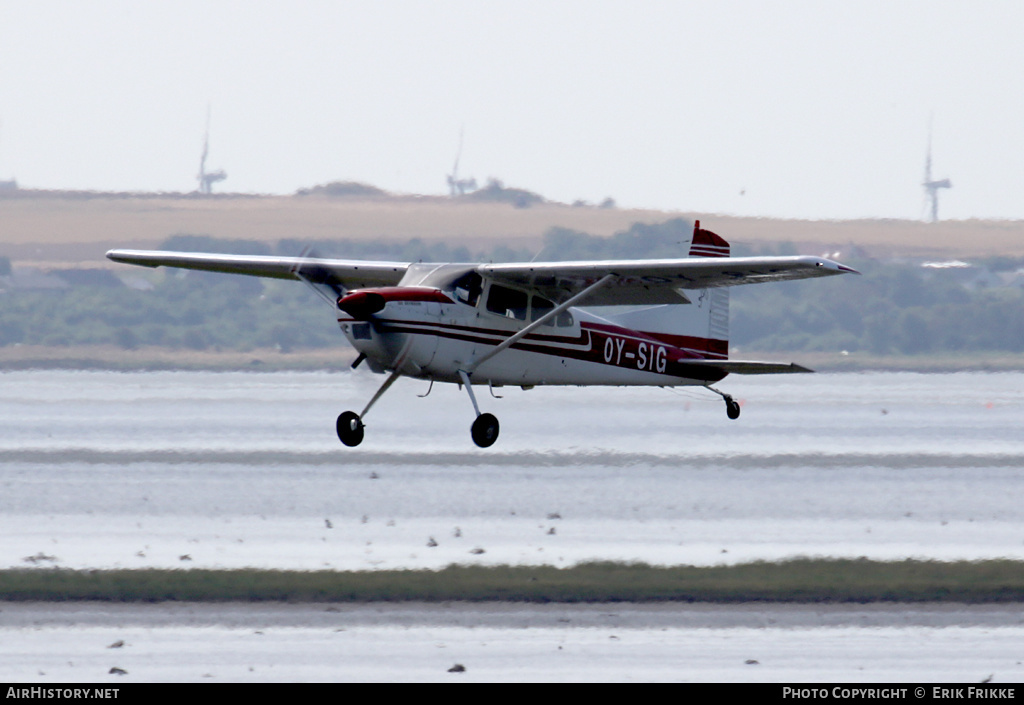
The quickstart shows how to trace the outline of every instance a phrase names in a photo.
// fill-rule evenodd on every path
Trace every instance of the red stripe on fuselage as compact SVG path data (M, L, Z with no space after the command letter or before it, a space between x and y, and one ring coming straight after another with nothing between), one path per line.
M570 336L532 333L512 345L513 349L556 357L573 359L662 374L672 377L695 377L692 373L684 374L680 365L685 366L686 360L727 359L728 341L639 331L619 326L582 321L579 336ZM378 318L377 325L382 331L415 335L431 335L445 339L490 345L497 345L515 333L515 331L422 321ZM338 323L355 322L351 319L340 318ZM701 375L708 376L708 371L701 370Z
M696 359L724 359L728 357L728 341L658 332L637 331L617 326L590 322L582 324L595 330L618 336L629 335L646 339L653 342L668 344L690 354L687 356Z

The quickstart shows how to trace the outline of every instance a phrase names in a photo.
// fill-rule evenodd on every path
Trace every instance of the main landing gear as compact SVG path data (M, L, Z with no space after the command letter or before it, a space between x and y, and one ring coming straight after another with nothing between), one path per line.
M485 448L491 446L497 439L499 431L499 424L497 418L493 415L489 413L483 413L478 416L471 427L471 433L474 443L481 448Z
M725 401L727 414L728 418L734 420L739 418L741 410L740 404L734 400L732 396L710 386L706 385L708 389L720 395L723 399Z
M336 422L336 429L339 440L345 445L351 447L358 446L363 440L365 426L362 419L376 402L400 376L398 372L392 372L360 414L350 411L346 411L339 415ZM471 427L471 435L475 444L483 449L494 444L499 434L499 424L497 418L489 413L481 413L467 373L460 371L460 377L467 390L477 416Z
M364 426L359 415L351 411L346 411L337 418L336 426L337 434L342 443L347 446L352 447L358 446L362 442L364 435Z
M361 414L357 414L351 411L347 411L338 416L336 423L336 430L340 441L345 445L351 447L357 446L362 442L364 435L364 425L362 419L376 402L401 375L396 371L391 373L385 382L378 390L363 410Z
M477 416L471 427L471 433L474 443L481 448L491 447L497 439L499 432L499 424L497 418L489 413L481 413L471 386L469 375L464 371L460 370L459 375L469 395Z

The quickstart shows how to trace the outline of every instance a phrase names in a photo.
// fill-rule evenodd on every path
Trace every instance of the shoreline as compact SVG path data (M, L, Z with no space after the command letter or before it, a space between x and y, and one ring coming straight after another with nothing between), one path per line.
M269 348L244 351L214 350L199 351L152 347L127 350L106 346L63 347L14 345L0 348L0 372L35 370L157 371L266 372L297 371L347 372L355 358L354 350L339 343L336 347L285 352ZM744 350L732 352L729 358L794 362L821 373L854 372L908 372L948 374L958 372L999 372L1024 371L1024 355L1000 352L935 354L912 356L824 352L761 352Z

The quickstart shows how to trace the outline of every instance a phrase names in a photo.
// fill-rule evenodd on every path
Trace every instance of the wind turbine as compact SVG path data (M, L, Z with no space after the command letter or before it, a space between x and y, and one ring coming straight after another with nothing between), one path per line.
M449 188L451 197L464 195L468 191L473 191L478 187L475 178L463 179L458 179L458 170L463 144L463 134L464 130L460 130L460 137L459 146L451 174L447 175L447 181Z
M922 185L925 190L926 196L931 202L931 222L937 222L938 218L938 191L943 188L948 189L952 187L950 180L946 178L939 180L932 180L931 171L932 158L931 153L932 131L931 124L929 128L928 149L926 159L924 179Z
M206 160L208 155L209 145L209 136L210 108L208 107L203 149L201 157L200 168L197 177L199 181L199 192L202 194L212 194L212 184L225 180L227 176L226 172L222 169L211 172L206 172Z
M17 190L17 182L14 178L10 180L0 180L0 191L13 191ZM0 121L0 128L2 128L2 121Z

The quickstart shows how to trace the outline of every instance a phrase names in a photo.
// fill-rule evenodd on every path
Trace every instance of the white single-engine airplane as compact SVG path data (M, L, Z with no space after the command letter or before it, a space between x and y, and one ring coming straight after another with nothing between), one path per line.
M390 374L359 415L346 410L336 421L337 436L346 446L357 446L364 438L364 418L374 404L400 376L464 385L477 415L470 432L477 446L490 447L498 437L499 425L494 415L480 412L473 385L533 387L539 385L594 385L703 386L723 397L729 418L738 418L741 406L730 396L710 386L728 375L810 372L797 364L728 360L729 286L857 272L837 262L813 256L731 258L729 244L696 221L687 257L678 259L490 264L414 264L300 257L247 256L156 251L111 250L106 257L118 262L153 267L163 266L305 281L336 308L339 326L358 353L353 369L365 360L374 372Z

